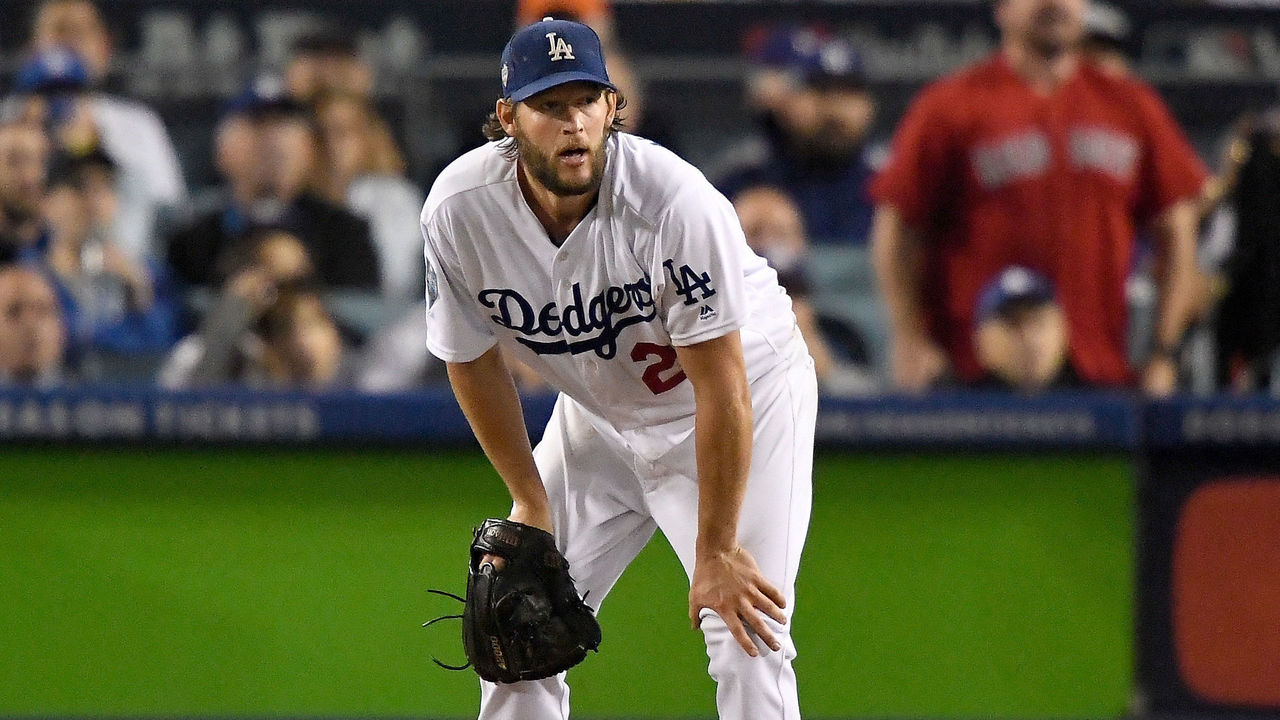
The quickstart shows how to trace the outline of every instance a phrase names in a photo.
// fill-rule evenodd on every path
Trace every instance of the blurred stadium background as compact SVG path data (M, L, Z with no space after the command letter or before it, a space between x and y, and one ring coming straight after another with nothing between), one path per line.
M453 608L426 588L461 589L461 555L473 524L504 509L504 496L446 391L435 388L395 394L156 390L148 382L0 393L0 717L469 717L477 705L474 677L436 669L429 658L458 659L455 628L418 625ZM1151 403L1126 393L1080 392L1027 398L962 392L916 398L823 398L812 529L800 580L796 626L802 707L809 718L1280 717L1280 404L1269 398L1197 397ZM377 70L376 100L404 148L410 178L425 186L444 163L478 139L475 129L497 92L496 59L515 21L514 2L494 0L309 0L101 0L116 43L115 89L156 107L169 128L191 189L215 184L211 137L220 110L254 72L279 68L293 38L324 20L348 29ZM745 72L741 40L756 24L820 23L858 43L880 107L874 136L885 141L912 95L925 83L995 48L989 2L743 2L613 0L616 31L647 86L646 105L666 121L688 160L707 167L751 128L738 112ZM1280 80L1280 10L1266 2L1127 4L1137 71L1156 86L1206 160L1239 114L1275 104ZM680 567L658 538L622 579L602 611L603 652L573 672L575 718L708 718L715 714L700 637L688 630ZM30 0L0 0L0 67L9 78L22 63ZM526 408L535 432L549 399L533 393Z

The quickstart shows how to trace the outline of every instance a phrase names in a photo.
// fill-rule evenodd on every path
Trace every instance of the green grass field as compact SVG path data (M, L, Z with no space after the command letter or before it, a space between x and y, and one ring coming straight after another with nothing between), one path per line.
M457 624L419 628L422 621L455 609L451 601L425 593L428 586L462 590L465 546L478 519L505 512L504 491L479 454L394 451L8 449L0 463L0 715L471 716L477 703L474 675L437 670L428 658L461 659ZM1132 659L1132 489L1128 463L1116 456L820 456L815 479L815 514L801 574L795 627L805 717L1105 717L1119 715L1128 701ZM656 539L624 576L602 609L603 651L571 673L576 717L714 717L713 692L699 635L687 629L684 575L666 543Z

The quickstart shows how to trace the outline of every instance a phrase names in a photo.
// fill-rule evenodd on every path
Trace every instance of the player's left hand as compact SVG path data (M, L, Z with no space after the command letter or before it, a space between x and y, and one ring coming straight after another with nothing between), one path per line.
M712 610L721 618L744 651L752 657L758 656L758 651L749 634L748 627L753 631L774 651L780 650L781 646L764 621L765 614L780 624L786 624L785 596L764 577L752 555L739 545L733 549L698 558L690 591L689 613L692 626L695 630L701 626L701 612L703 608Z

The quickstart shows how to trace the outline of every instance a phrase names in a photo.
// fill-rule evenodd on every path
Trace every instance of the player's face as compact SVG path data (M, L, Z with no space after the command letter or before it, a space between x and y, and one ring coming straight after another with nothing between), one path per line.
M512 107L507 105L510 124L506 131L516 140L521 164L532 178L554 194L565 197L589 194L599 188L605 165L604 144L616 113L616 96L599 85L587 82L575 82L561 85L538 94ZM499 118L503 117L500 101Z
M1006 38L1025 44L1038 53L1046 55L1059 54L1077 45L1082 37L1088 0L1000 0L997 6L996 19Z

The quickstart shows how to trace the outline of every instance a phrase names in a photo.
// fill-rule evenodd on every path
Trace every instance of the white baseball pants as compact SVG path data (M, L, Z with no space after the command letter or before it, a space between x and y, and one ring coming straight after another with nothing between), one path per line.
M655 529L660 529L677 553L690 580L694 569L698 498L693 434L653 464L629 451L619 436L599 430L578 403L561 395L534 455L551 502L556 540L568 560L579 592L597 609L624 570L649 541ZM763 574L786 595L788 618L795 608L795 582L810 515L813 450L817 392L812 362L804 352L789 366L778 367L753 383L754 444L749 481L739 521L739 542L755 557ZM765 619L783 647L776 653L757 640L759 658L747 656L716 614L704 609L702 627L710 661L708 671L717 684L716 701L720 720L800 720L797 690L792 664L796 651L787 626ZM482 682L480 720L568 720L570 692L563 674L546 680L505 685Z

